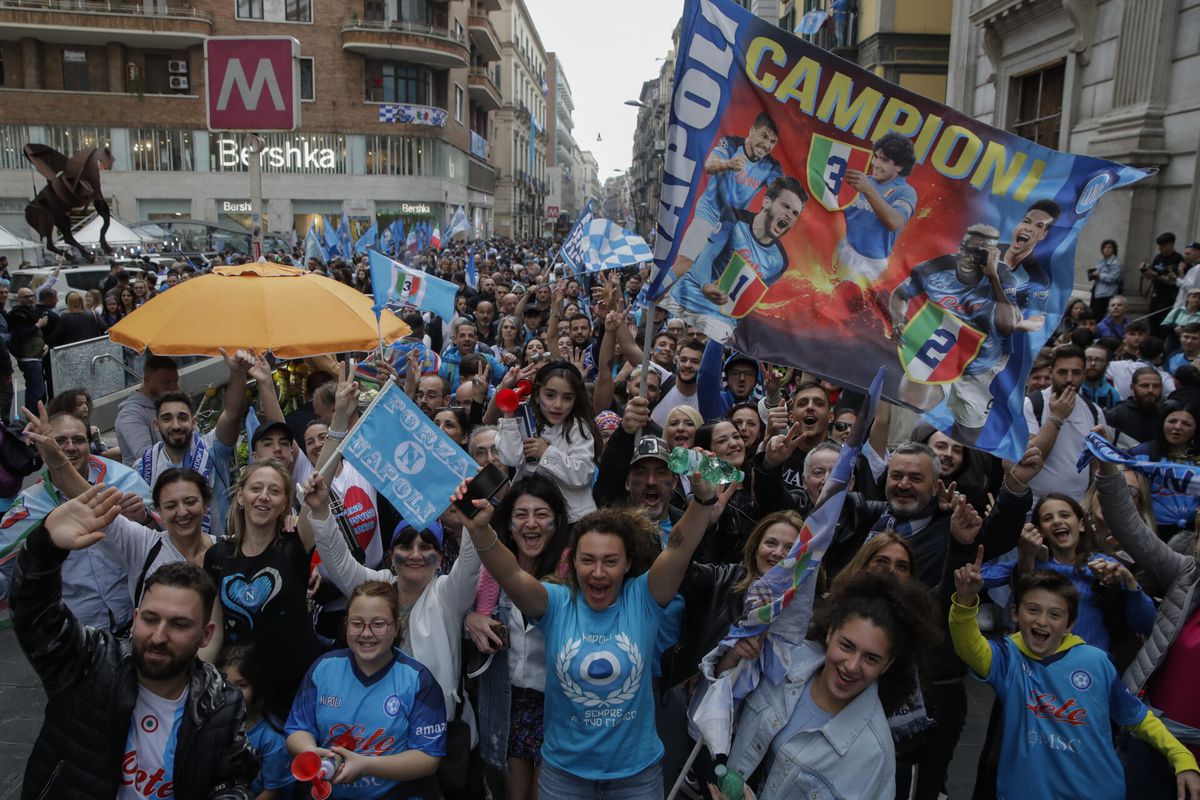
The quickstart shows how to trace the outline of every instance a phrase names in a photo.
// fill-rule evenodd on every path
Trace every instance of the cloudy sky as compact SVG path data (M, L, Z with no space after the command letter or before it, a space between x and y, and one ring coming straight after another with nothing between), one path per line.
M630 165L638 109L623 105L626 99L637 99L644 81L657 76L661 64L654 59L664 57L671 48L671 34L682 13L683 0L606 0L600 3L585 3L578 0L524 0L546 50L556 52L563 65L574 99L574 135L582 150L591 150L598 162L601 182Z

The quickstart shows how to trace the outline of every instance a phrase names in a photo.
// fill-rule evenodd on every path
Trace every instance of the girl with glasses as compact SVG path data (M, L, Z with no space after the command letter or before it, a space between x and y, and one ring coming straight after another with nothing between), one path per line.
M333 798L442 797L434 776L445 752L446 715L440 689L431 671L395 646L400 619L399 597L391 584L385 581L367 581L357 585L351 595L346 622L347 649L330 652L312 665L298 693L285 728L288 750L292 757L305 752L342 759L332 778ZM340 738L349 732L349 741Z

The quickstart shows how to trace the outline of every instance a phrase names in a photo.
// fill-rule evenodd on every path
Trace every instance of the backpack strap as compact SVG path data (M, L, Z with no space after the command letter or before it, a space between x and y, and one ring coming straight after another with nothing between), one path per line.
M142 566L133 596L134 603L140 605L140 600L144 590L144 586L147 579L150 568L163 548L164 540L160 537L150 548Z

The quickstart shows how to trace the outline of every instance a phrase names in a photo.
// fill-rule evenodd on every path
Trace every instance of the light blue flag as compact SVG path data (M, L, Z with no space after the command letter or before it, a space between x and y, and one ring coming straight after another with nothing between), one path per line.
M568 265L573 273L577 274L585 270L583 252L584 238L595 216L594 201L589 198L574 224L568 233L558 253L559 258Z
M245 429L247 441L252 441L255 432L260 425L260 421L253 406L250 406L247 411L245 423Z
M529 143L529 148L528 171L531 180L533 179L535 158L535 144L536 136L541 130L534 117L532 109L529 112L529 117L531 132Z
M623 228L610 220L595 217L583 234L581 250L584 271L591 272L635 266L653 259L653 254L651 249L642 237Z
M353 244L351 236L351 231L349 219L345 212L343 212L338 231L338 245L339 255L343 258L349 261L353 258Z
M373 247L377 244L379 237L378 222L374 219L368 228L358 239L354 246L354 250L356 254L363 254L367 252L369 248Z
M339 447L342 457L369 480L376 490L388 498L405 520L418 530L428 527L449 506L451 497L463 480L476 474L479 468L475 461L431 420L393 381L388 381L359 422Z
M444 237L447 242L453 239L453 237L459 233L463 233L467 234L469 239L472 231L472 227L467 215L462 205L459 205L455 211Z
M479 277L475 261L474 247L471 247L468 252L468 257L465 269L465 273L466 285L470 288L477 289Z
M315 259L323 263L326 261L326 255L323 243L317 231L316 225L310 224L304 240L305 254L305 259Z
M339 247L339 242L336 229L328 215L323 215L323 245L326 261L330 260L338 255Z
M405 266L389 258L376 250L370 250L369 255L374 302L373 308L378 316L384 308L391 304L412 306L435 313L444 320L451 320L455 316L454 303L458 288L456 284Z
M406 238L404 225L401 219L397 218L388 226L391 236L390 246L384 250L385 254L394 257L398 256L405 243Z

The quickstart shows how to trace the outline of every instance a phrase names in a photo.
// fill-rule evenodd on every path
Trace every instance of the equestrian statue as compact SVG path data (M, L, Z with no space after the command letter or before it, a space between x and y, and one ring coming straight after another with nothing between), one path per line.
M105 240L111 217L110 209L101 191L100 169L111 169L115 160L109 148L84 148L69 158L49 146L38 144L26 144L23 153L48 183L26 207L25 216L28 223L46 242L47 249L59 255L68 256L70 251L58 249L53 242L53 231L57 227L64 243L76 249L87 260L92 260L92 254L74 238L71 228L70 212L92 204L103 221L99 238L100 244L105 253L111 255L114 249Z

